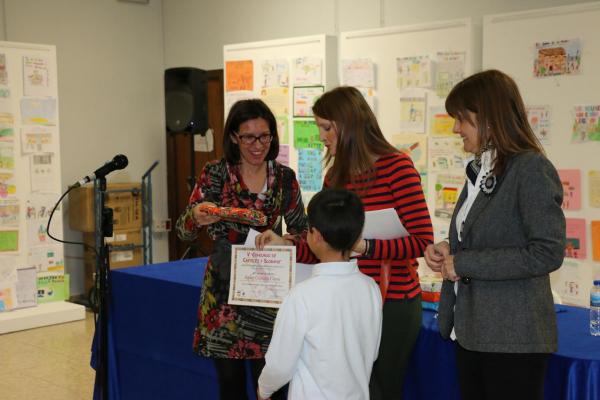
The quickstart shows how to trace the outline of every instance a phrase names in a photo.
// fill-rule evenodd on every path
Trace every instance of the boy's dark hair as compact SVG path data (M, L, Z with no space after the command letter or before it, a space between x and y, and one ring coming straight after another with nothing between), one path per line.
M361 235L363 229L365 218L364 208L361 200L358 195L345 189L324 189L313 197L309 203L308 208L308 219L309 229L316 228L321 234L326 242L335 250L343 252L351 250Z

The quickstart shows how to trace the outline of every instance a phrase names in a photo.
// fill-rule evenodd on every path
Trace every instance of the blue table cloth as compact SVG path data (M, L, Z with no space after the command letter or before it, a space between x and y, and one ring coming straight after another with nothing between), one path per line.
M206 259L193 259L174 262L115 270L111 272L111 310L109 322L110 399L219 399L215 373L211 360L198 356L192 352L192 339ZM545 399L600 400L600 338L590 336L588 310L574 307L556 306L559 329L559 351L550 358L545 387ZM406 380L405 399L459 399L453 342L442 340L438 330L434 312L423 311L423 324Z

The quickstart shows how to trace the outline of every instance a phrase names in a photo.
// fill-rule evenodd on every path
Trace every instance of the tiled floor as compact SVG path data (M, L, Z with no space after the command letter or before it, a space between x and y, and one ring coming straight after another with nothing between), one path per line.
M92 398L95 371L89 366L91 344L94 331L93 313L87 312L85 320L0 335L0 400L26 400L33 399L56 400L84 400Z

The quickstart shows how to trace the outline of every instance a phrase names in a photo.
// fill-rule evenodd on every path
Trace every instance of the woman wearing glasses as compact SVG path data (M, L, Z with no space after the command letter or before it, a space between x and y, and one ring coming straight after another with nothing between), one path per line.
M255 99L239 101L233 105L226 121L223 140L224 158L207 164L198 179L190 198L188 206L177 222L177 231L180 239L188 241L196 239L198 232L206 226L215 245L206 268L198 313L198 321L194 337L194 351L200 355L214 359L219 382L221 399L246 399L245 360L251 360L252 374L255 385L264 363L264 358L271 336L277 309L271 308L239 306L228 304L231 245L244 243L250 227L262 231L270 229L281 234L281 221L285 220L288 233L298 234L306 230L306 219L299 186L293 170L274 161L280 151L275 117L264 102ZM226 221L202 212L201 208L206 205L245 208L262 212L267 216L267 225L258 227L238 222ZM283 398L280 393L276 393L272 399Z

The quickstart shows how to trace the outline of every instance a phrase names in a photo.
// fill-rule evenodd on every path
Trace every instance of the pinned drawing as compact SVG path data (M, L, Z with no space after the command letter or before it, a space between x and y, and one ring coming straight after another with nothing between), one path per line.
M535 57L533 69L534 77L541 77L578 74L580 73L581 59L581 41L578 39L554 41L535 43Z
M430 88L432 85L432 62L428 56L415 56L411 57L401 57L397 58L397 85L399 89L410 88Z

